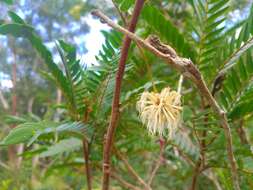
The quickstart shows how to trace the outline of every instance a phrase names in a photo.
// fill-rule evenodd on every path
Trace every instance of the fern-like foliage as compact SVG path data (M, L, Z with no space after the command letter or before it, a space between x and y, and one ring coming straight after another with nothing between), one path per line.
M107 75L114 74L119 56L119 52L117 49L119 48L121 37L118 32L103 32L106 37L105 43L97 58L100 64L99 66L93 66L85 68L81 67L80 60L76 60L76 51L74 47L62 41L58 41L57 48L59 53L64 67L64 73L53 60L51 52L46 47L39 36L35 34L33 28L26 24L19 16L12 12L10 12L10 16L12 19L13 23L1 25L0 28L0 33L5 35L10 34L16 37L22 37L28 39L41 56L47 65L53 77L52 77L56 84L62 91L67 101L67 108L73 120L82 120L84 111L93 106L99 101L99 97L94 102L94 97L98 97L99 92L102 86L106 84Z
M17 125L0 143L3 147L13 144L25 143L29 148L23 155L39 155L42 161L45 157L58 156L60 163L50 165L51 170L83 163L80 159L82 142L83 138L88 141L89 160L93 170L101 163L105 130L108 124L115 83L115 76L120 56L120 48L122 41L122 35L114 30L102 32L105 37L105 41L96 57L98 64L84 65L77 57L75 47L61 40L56 41L56 45L61 61L57 64L53 59L53 55L45 46L35 30L14 13L10 12L12 23L0 25L0 34L11 35L28 39L50 69L48 76L64 94L63 105L64 112L59 122L50 121L33 116L25 117L8 117L8 123ZM167 8L172 4L181 7L181 1L164 2L161 5L159 0L145 3L138 24L136 34L143 37L153 33L158 34L164 42L172 46L181 56L192 59L204 74L204 78L210 85L214 78L221 73L226 75L220 91L214 96L228 113L229 121L250 117L253 111L251 104L253 100L253 64L251 48L253 43L252 36L252 12L248 18L228 28L225 25L228 8L228 0L188 0L184 10L188 15L195 14L185 23L176 23L173 16ZM187 188L192 178L193 165L197 166L199 161L203 162L200 169L199 178L196 188L203 189L205 184L210 182L212 172L222 178L216 181L221 184L221 188L232 188L227 166L228 162L225 149L226 141L220 125L220 121L203 99L196 94L197 90L191 87L187 80L184 80L182 91L182 118L177 132L173 138L167 141L161 165L152 184L154 188L174 189ZM140 98L140 94L147 90L157 92L163 87L168 86L175 91L178 85L178 74L165 64L160 64L160 60L133 42L128 57L121 91L118 126L114 141L113 151L118 150L126 155L131 165L144 180L148 179L159 158L159 136L149 136L147 131L140 121L136 108L136 101ZM242 181L245 164L244 157L251 157L249 145L242 147L239 138L234 138L233 142L235 155L238 162L238 172ZM125 180L134 185L139 185L128 174L123 162L112 155L112 166ZM126 20L129 20L135 0L113 0ZM93 171L92 176L100 175L99 171ZM34 144L39 145L38 149L33 150ZM165 8L161 12L157 7ZM236 126L237 122L233 122L232 127ZM139 167L139 163L142 163L143 167ZM171 178L168 180L168 172ZM211 185L208 189L214 189Z
M225 73L236 64L238 59L249 49L252 47L253 43L253 38L252 36L253 32L252 28L253 18L253 5L250 10L250 13L247 19L242 22L242 24L238 25L231 31L233 31L231 36L228 40L229 48L223 50L226 51L226 56L227 58L221 66L222 66L220 71L219 72L220 74ZM238 34L237 34L239 30L240 30L239 36Z
M223 76L225 79L223 85L223 90L220 94L220 98L222 102L224 107L229 113L229 117L232 119L236 119L241 118L246 115L250 113L252 109L249 103L253 94L252 91L252 79L253 69L252 50L253 40L252 36L253 32L252 28L253 18L253 7L251 7L249 16L244 22L240 30L239 36L236 34L237 30L234 31L234 33L230 39L228 39L229 48L223 51L224 53L224 57L228 57L224 62L218 76Z
M196 161L199 156L199 150L197 146L193 143L188 133L184 131L180 130L178 130L178 131L175 135L173 143L177 146L180 147L178 148L194 158Z
M87 90L85 87L83 79L84 72L84 68L80 65L80 60L77 60L76 55L76 48L60 40L58 45L57 43L56 46L59 53L64 67L66 79L66 83L68 84L70 90L69 97L69 103L71 111L72 115L75 120L80 120L81 117L84 113L86 108L85 106L84 97L87 96Z
M148 26L151 30L151 33L155 33L159 34L159 35L164 42L166 42L176 49L178 53L185 57L192 58L190 59L195 60L196 53L194 47L189 43L188 42L178 29L179 28L175 27L173 23L164 17L160 10L152 6L145 6L142 12L142 19L146 22Z
M229 113L229 117L232 119L236 119L241 118L249 113L253 111L252 107L249 102L252 100L253 92L252 84L253 68L253 61L250 53L249 51L246 55L241 58L233 68L231 68L227 75L223 85L223 90L220 94L220 98L222 103L224 107Z
M225 28L224 25L226 19L226 15L229 8L228 5L228 0L191 0L190 2L194 10L195 14L194 16L195 20L192 18L188 24L191 24L192 32L198 48L198 56L196 62L199 66L200 70L202 71L204 76L210 80L213 76L210 75L217 72L217 67L218 69L219 63L216 59L217 53L217 49L221 48L222 44L221 42L223 37L222 36Z
M82 141L80 139L71 137L73 138L64 139L53 145L48 147L47 150L46 150L41 153L40 152L40 157L45 157L54 156L59 154L72 152L81 148L82 144Z
M90 85L91 87L94 86L92 89L94 93L94 97L96 97L96 105L97 113L103 114L107 114L110 109L111 104L112 100L115 81L115 76L120 54L119 47L120 49L122 39L122 35L115 31L113 30L109 32L105 31L102 31L102 33L105 37L105 41L99 53L96 57L97 60L99 64L98 66L93 66L89 68L87 68L88 70L88 74L94 74L94 75L98 74L97 77L98 77L100 82L93 80L90 82L94 85ZM100 109L103 107L105 109ZM99 115L96 116L99 117Z
M91 137L92 132L92 128L87 125L82 124L84 123L78 122L56 123L48 121L41 121L39 122L26 122L19 125L17 127L10 131L10 132L0 143L0 145L5 146L11 145L14 144L25 143L29 146L35 142L40 136L48 134L59 133L64 133L68 132L70 134L75 134L83 139L83 135L88 139L92 138Z
M53 61L52 55L51 53L43 43L41 39L35 32L32 27L25 23L19 16L12 12L8 13L12 19L13 23L8 24L4 24L0 26L0 34L4 34L5 35L9 34L14 36L15 37L22 37L28 39L31 43L33 47L37 50L41 57L47 65L49 69L53 76L53 80L55 81L57 85L62 91L67 99L71 102L71 93L72 93L68 84L66 78L64 74L57 64Z

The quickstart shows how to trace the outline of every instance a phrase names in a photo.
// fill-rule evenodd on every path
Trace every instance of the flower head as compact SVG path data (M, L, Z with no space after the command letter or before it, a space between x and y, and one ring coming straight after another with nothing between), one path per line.
M168 129L169 135L170 139L171 138L177 128L180 118L182 108L181 105L181 99L180 101L181 96L178 92L174 91L171 91L169 87L168 88L164 88L161 92L162 93L148 92L143 92L140 99L137 103L137 109L140 115L141 120L143 123L147 125L147 127L148 131L152 134L156 134L158 133L162 137L165 133L166 129Z

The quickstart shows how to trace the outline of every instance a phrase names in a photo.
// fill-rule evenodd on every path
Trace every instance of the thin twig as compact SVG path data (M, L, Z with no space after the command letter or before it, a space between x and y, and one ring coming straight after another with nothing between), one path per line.
M171 144L176 150L178 152L179 156L181 156L184 161L193 167L195 166L194 162L190 156L188 156L188 155L184 153L184 151L179 148L178 145L174 144Z
M88 190L92 190L92 185L91 172L89 162L89 154L88 147L88 143L86 139L84 139L82 140L83 146L83 151L85 163L85 168L86 174L87 186Z
M234 186L234 189L238 190L240 189L238 176L237 171L237 166L233 152L232 137L226 114L218 104L210 92L200 72L197 68L192 62L191 60L184 58L180 57L176 54L174 49L167 45L168 49L162 52L161 49L156 48L162 45L164 49L164 45L162 44L156 39L152 46L148 40L145 41L133 33L118 25L100 11L96 10L97 11L93 11L93 15L98 17L105 23L106 23L113 28L125 34L134 41L150 51L157 56L163 59L171 66L181 72L184 76L192 81L196 86L202 96L204 96L207 101L214 111L220 118L226 139L226 146L231 172L232 177Z
M200 154L201 152L202 166L206 165L205 164L205 158L206 144L207 128L208 127L207 124L208 126L209 113L206 113L204 116L204 124L206 128L204 128L206 129L202 131L201 136L202 140L201 141ZM205 100L203 96L201 96L202 104L201 102L202 106L203 111L204 111L210 107L209 104L207 107L206 104Z
M191 185L190 190L195 190L197 181L197 179L200 173L201 163L201 159L199 159L196 164L195 167L193 174L192 181Z
M137 43L136 44L139 50L142 57L142 58L147 66L147 72L152 84L152 87L155 92L157 92L157 91L152 75L152 70L149 64L148 65L148 61L147 56L146 56L142 46Z
M249 145L249 141L248 141L246 133L244 129L243 124L244 124L243 119L241 119L239 125L236 130L237 133L240 139L241 143L241 144L248 145Z
M126 167L129 172L138 182L144 186L146 190L150 190L151 189L148 185L137 173L132 167L129 163L126 157L121 153L117 150L115 148L115 153L118 158L123 161Z
M91 170L89 162L90 148L88 140L84 137L82 141L83 149L83 155L85 163L85 167L86 175L87 186L88 190L92 190L92 181ZM83 123L87 123L89 118L89 114L90 112L89 107L84 114L83 119Z
M141 189L133 185L126 181L122 178L116 173L112 171L111 174L110 172L111 177L115 179L119 182L127 189L137 190L141 190Z
M3 162L0 160L0 166L7 170L11 170L11 168Z
M125 27L127 24L126 20L123 14L120 10L118 6L115 1L116 0L112 0L112 2L118 13L121 18L121 19L123 23Z
M108 17L98 10L95 10L91 13L95 16L99 17L103 23L106 23L113 28L118 31L126 35L134 41L154 54L158 57L159 57L165 60L166 62L179 71L183 73L187 71L185 67L187 66L185 65L189 65L190 60L177 57L172 57L168 54L166 54L162 53L149 43L128 30L115 23ZM188 64L186 63L188 60Z
M198 139L200 150L200 156L195 166L195 167L192 179L191 190L195 190L196 189L197 179L198 177L201 173L202 168L205 166L205 157L206 145L206 141L207 129L201 132L201 141L199 138L198 134L195 129L195 127L194 126L195 135L196 133L196 138ZM201 98L203 112L206 108L208 108L210 107L205 105L205 100L202 95ZM206 113L204 119L204 121L205 127L208 121L208 113Z
M112 169L110 173L110 176L118 182L124 187L127 189L137 190L141 190L140 188L128 182L122 178L119 174L119 172L114 169ZM101 170L102 170L104 169L100 166L102 165L93 165L97 168Z
M116 80L113 99L110 123L106 133L104 146L103 159L103 176L102 189L104 190L108 190L109 186L110 170L110 165L111 151L113 143L113 139L117 125L117 122L119 114L119 105L121 88L123 76L124 75L125 65L128 55L128 51L131 43L131 39L126 35L124 39L122 48L121 52L121 56L119 62L118 68L116 76ZM141 10L144 4L145 0L136 0L134 9L133 13L128 30L132 32L134 32Z
M156 162L154 169L152 171L150 176L148 180L148 186L151 186L154 178L163 161L164 161L164 157L165 145L165 141L162 139L158 140L160 141L160 152L159 157Z

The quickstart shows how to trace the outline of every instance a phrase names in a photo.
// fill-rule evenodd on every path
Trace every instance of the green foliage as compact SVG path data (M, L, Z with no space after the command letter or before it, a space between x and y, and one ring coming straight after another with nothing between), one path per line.
M175 136L174 138L174 142L173 143L181 149L179 150L182 150L187 154L193 157L196 161L199 156L199 151L197 146L193 143L191 139L187 133L183 131L179 131Z
M238 119L252 112L252 107L250 106L250 102L252 99L252 82L253 62L249 52L248 54L241 59L240 59L236 66L230 70L229 74L227 74L227 76L223 86L224 91L220 93L220 97L222 102L224 106L230 114L229 115L231 119Z
M7 36L10 35L23 42L29 41L32 48L35 49L47 67L49 71L42 71L44 76L55 83L56 88L60 89L64 96L59 105L55 105L50 96L45 103L45 114L37 116L33 112L21 117L15 116L6 116L4 125L16 125L5 135L0 144L4 148L10 145L19 144L25 144L25 150L19 156L28 163L19 169L22 178L37 178L34 184L24 184L24 189L61 189L80 189L86 185L83 179L83 143L87 143L87 147L89 154L89 161L92 171L94 189L100 189L101 165L103 150L104 135L109 123L116 73L121 51L122 39L123 35L114 30L102 31L105 41L96 57L98 64L94 65L86 65L78 59L78 50L74 45L58 39L55 43L56 52L49 50L33 27L29 25L15 13L10 11L9 16L13 22L4 22L0 27L0 34ZM151 34L157 34L163 42L168 44L174 48L180 56L190 58L202 72L209 88L213 86L214 80L221 76L225 76L220 89L216 92L215 97L227 113L231 127L234 148L242 189L253 189L251 180L253 176L251 147L253 134L251 129L253 108L253 82L252 37L253 7L248 18L231 24L229 20L228 11L232 10L229 6L232 1L224 0L197 0L175 1L148 1L143 8L138 24L137 35L144 38ZM184 79L182 94L183 111L179 129L172 140L166 140L166 146L162 159L161 165L152 183L152 189L186 189L191 185L193 173L198 162L202 161L204 165L198 177L197 184L198 189L232 189L232 184L226 151L226 143L224 134L220 125L220 121L203 99L198 95L197 91L188 80ZM163 88L168 86L175 91L178 86L178 74L160 60L132 42L126 66L121 92L118 126L114 140L112 167L112 171L134 186L142 188L129 172L125 162L113 154L117 151L122 152L135 171L142 178L147 181L160 158L159 153L161 148L159 136L149 136L146 128L140 121L136 108L136 102L144 91L151 91L158 92ZM0 188L13 189L20 187L23 179L16 179L8 180L13 172L0 160L0 167L4 167L7 172L0 177ZM115 5L128 22L130 18L135 0L114 0ZM116 180L112 180L112 188L123 189L122 184ZM54 61L55 54L60 55L60 64ZM32 168L32 161L36 166ZM245 130L243 135L241 128ZM5 155L3 159L7 160Z
M12 5L13 4L13 0L0 0L0 2L3 2L9 5Z
M180 32L178 28L172 24L169 20L164 17L160 10L156 9L155 7L149 6L145 6L145 7L142 12L142 18L148 25L151 29L151 33L155 33L159 34L159 35L164 42L166 42L176 49L177 51L181 56L190 58L195 61L195 57L196 55L195 50L191 44L189 44L182 34Z
M38 52L44 61L47 65L51 72L57 85L61 88L63 93L64 93L66 98L71 102L71 96L72 92L68 83L65 82L66 78L63 73L57 65L53 60L52 55L50 52L43 43L40 37L36 35L32 28L26 24L25 23L19 16L12 12L9 12L10 15L14 23L2 25L0 29L0 33L3 34L10 34L16 37L22 37L26 38L30 41L32 45ZM68 105L72 107L72 104Z
M82 146L82 141L80 139L74 138L70 138L68 139L64 139L53 145L47 148L47 150L42 152L40 155L40 157L44 157L53 156L59 154L61 154L65 152L69 152L74 151L78 149Z
M253 31L251 30L253 21L252 17L253 15L253 5L250 10L250 14L248 17L241 26L239 35L237 38L237 34L238 30L235 30L232 37L228 43L230 43L230 47L228 50L229 54L228 55L227 54L228 58L224 63L222 66L225 67L218 73L225 73L236 64L238 59L250 48L251 48L253 44L253 40L252 37ZM238 29L239 29L239 27L235 28Z
M20 18L17 14L11 11L7 12L9 13L9 15L11 18L13 22L21 24L25 24L24 20Z
M68 132L68 133L72 134L76 134L78 138L79 137L82 138L84 134L87 139L91 139L92 130L93 129L88 126L86 126L79 122L71 122L60 124L52 122L45 121L42 121L38 122L25 122L19 125L12 130L10 132L1 142L0 145L4 146L13 145L11 144L27 143L29 147L32 144L41 136L47 134L59 134Z
M226 49L226 54L228 58L224 63L223 68L219 71L219 75L226 75L226 78L224 82L223 87L224 91L220 95L221 100L224 106L228 110L230 119L238 119L251 113L253 108L250 105L253 90L252 89L252 80L253 64L251 47L252 45L252 41L251 37L252 31L250 30L252 23L252 18L253 10L251 6L250 14L248 18L242 26L239 36L236 38L234 33L234 35L229 42L231 47Z
M119 4L119 7L121 11L127 11L133 6L134 2L134 0L115 0L115 2Z
M30 26L16 23L11 23L13 24L5 24L1 25L0 32L1 34L6 35L12 33L10 34L14 36L15 37L30 37L32 32L33 32L32 26L31 28Z
M67 44L62 41L59 41L60 47L57 43L56 46L59 53L65 70L65 74L66 78L65 77L65 82L68 86L68 91L65 92L65 94L68 94L68 99L70 107L72 114L77 114L78 111L81 115L83 113L82 108L83 107L76 107L79 105L81 106L84 98L84 90L85 90L82 83L82 68L79 60L76 60L76 52L75 48ZM66 55L63 54L65 53Z
M229 8L228 5L228 0L207 1L209 0L199 1L191 0L190 2L194 10L195 15L194 16L193 21L188 21L196 39L196 45L198 48L198 55L196 63L198 64L201 71L203 72L204 76L209 78L213 77L213 74L217 72L217 68L219 67L219 62L216 61L216 56L218 56L217 51L223 44L221 43L223 38L222 34L225 28L224 26L226 18L227 13Z
M31 42L34 47L40 54L51 71L55 78L57 78L57 83L61 88L64 92L69 92L68 87L65 82L65 78L62 72L59 68L54 62L51 54L43 44L40 38L34 34L33 29L29 26L25 24L13 23L9 24L5 24L0 26L0 33L3 34L10 34L16 37L21 37L28 38ZM69 94L65 95L69 98Z
M21 127L17 127L12 130L9 135L4 138L0 145L4 145L6 146L14 144L17 144L25 142L31 138L33 136L34 130L32 127L34 127L33 124L31 128L31 126Z

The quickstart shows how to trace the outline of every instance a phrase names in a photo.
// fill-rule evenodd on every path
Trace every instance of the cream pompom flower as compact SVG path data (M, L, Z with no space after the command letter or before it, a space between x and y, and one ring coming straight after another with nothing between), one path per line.
M169 138L171 138L175 132L179 123L182 109L181 104L181 96L179 92L173 91L168 87L163 89L160 93L150 92L143 92L140 99L137 103L137 109L140 115L140 120L146 125L149 132L154 135L158 133L160 137L161 136L165 135L167 129L169 134Z

